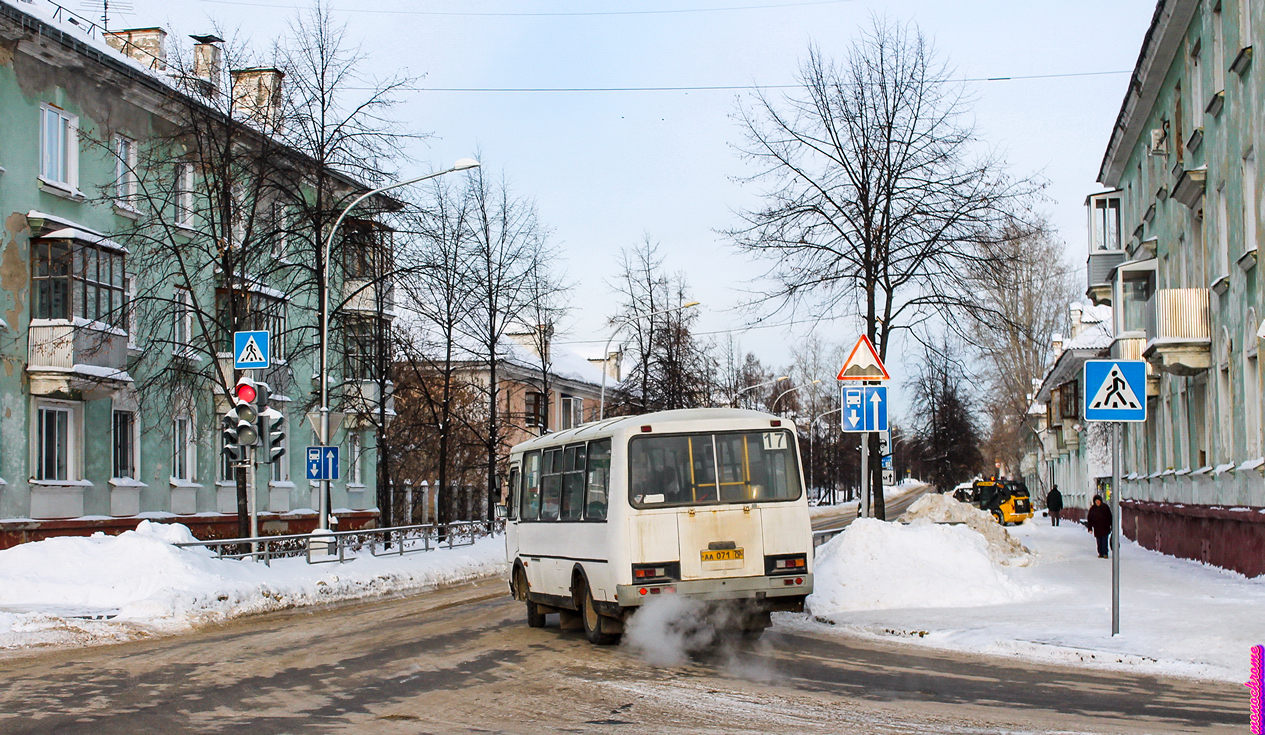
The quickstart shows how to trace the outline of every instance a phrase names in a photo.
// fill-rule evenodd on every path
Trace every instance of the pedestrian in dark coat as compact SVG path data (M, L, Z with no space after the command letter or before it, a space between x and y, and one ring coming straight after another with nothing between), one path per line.
M1094 495L1093 504L1088 512L1086 522L1089 530L1095 537L1100 558L1108 559L1109 538L1112 528L1112 516L1110 508L1104 503L1102 496Z
M1059 526L1061 509L1063 509L1063 500L1062 495L1057 486L1054 484L1046 499L1047 510L1051 521L1052 526Z

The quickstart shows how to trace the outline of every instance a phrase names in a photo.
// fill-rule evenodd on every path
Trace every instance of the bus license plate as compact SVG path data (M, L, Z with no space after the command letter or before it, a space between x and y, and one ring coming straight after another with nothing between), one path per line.
M742 548L734 549L708 550L701 551L701 562L711 562L742 560L744 557Z

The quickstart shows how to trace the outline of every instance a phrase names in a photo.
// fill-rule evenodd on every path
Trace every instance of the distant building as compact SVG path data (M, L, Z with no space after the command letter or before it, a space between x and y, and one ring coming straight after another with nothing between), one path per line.
M1265 143L1265 69L1255 68L1252 49L1265 42L1265 5L1247 0L1161 0L1157 5L1097 178L1109 190L1089 196L1090 234L1087 293L1096 303L1113 304L1115 326L1110 357L1148 360L1146 424L1124 424L1121 498L1124 533L1146 547L1256 575L1265 573L1265 463L1262 435L1262 377L1259 357L1262 335L1261 274L1258 258L1262 230L1262 183L1256 143Z

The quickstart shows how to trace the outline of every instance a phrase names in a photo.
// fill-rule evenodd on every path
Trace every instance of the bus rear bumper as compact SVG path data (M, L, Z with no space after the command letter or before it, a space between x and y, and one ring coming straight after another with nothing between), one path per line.
M767 600L771 603L784 601L780 598L799 598L799 602L813 591L813 578L811 573L791 576L767 576L711 579L637 585L616 585L617 602L620 607L635 607L664 594L675 594L701 600ZM786 605L770 604L770 608L780 609Z

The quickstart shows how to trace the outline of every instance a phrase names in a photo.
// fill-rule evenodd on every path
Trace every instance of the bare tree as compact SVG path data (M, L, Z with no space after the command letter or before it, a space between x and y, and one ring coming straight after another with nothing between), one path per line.
M1035 187L1029 182L1013 182L1005 175L1003 162L995 156L977 157L973 129L965 118L969 103L917 28L875 19L870 29L854 43L844 64L832 63L813 47L800 71L801 93L776 100L759 93L750 107L740 107L737 116L746 136L743 153L759 169L750 181L768 184L764 206L744 213L745 225L729 232L740 249L771 261L768 277L773 286L755 305L767 311L811 305L816 313L834 316L858 312L864 317L867 333L885 359L894 335L934 317L983 308L972 295L968 275L993 254L979 251L978 241L1021 206ZM885 516L878 463L871 466L877 517Z
M1035 381L1039 381L1050 360L1053 334L1059 331L1067 313L1067 304L1075 297L1070 270L1064 263L1064 246L1043 222L1039 228L1008 224L986 247L998 256L983 270L973 274L976 290L991 309L991 313L974 312L971 341L982 356L987 386L984 403L991 424L987 446L992 458L1014 471L1019 466L1026 442L1036 429L1028 414Z
M927 341L924 346L920 370L913 382L914 391L913 416L916 426L919 458L925 477L941 491L949 489L980 471L984 463L980 450L981 438L976 419L970 409L973 399L968 390L963 368L956 356L962 354L962 348L947 337L936 343Z

